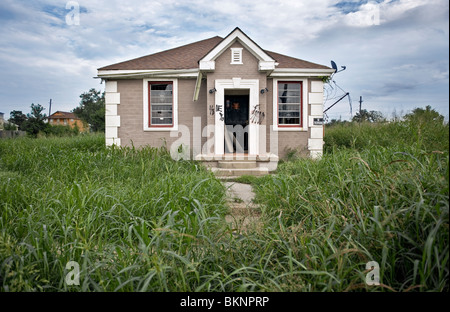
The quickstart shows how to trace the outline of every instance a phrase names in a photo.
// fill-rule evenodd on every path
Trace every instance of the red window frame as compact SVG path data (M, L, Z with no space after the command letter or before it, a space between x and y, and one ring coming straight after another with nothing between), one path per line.
M299 128L303 127L303 81L277 81L277 123L278 127L283 128ZM300 84L300 109L299 124L280 124L279 121L280 117L279 116L279 84Z
M154 128L169 128L174 126L174 94L173 94L175 91L173 85L173 81L149 81L148 84L148 126ZM151 122L152 118L151 113L152 112L151 105L151 85L154 84L171 84L172 86L172 124L163 124L165 125L153 124Z

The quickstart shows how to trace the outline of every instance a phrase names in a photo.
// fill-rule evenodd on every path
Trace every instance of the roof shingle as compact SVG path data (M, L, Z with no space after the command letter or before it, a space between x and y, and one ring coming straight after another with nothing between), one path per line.
M224 39L220 37L216 36L211 38L189 44L149 55L122 62L99 68L98 70L158 70L171 69L175 70L180 69L191 69L198 68L198 62L210 51ZM329 67L270 51L264 51L280 64L276 68L295 68L318 69L330 69Z
M224 39L218 36L217 36L211 38L186 45L168 50L145 56L111 65L100 68L97 70L143 70L166 69L187 69L198 68L198 61L221 41Z
M314 63L300 59L288 56L274 52L265 50L265 52L275 60L275 61L280 64L276 67L279 68L295 68L316 69L330 69L329 67L322 65Z
M63 119L79 119L74 113L70 112L57 111L48 117L48 119L52 119L56 118Z

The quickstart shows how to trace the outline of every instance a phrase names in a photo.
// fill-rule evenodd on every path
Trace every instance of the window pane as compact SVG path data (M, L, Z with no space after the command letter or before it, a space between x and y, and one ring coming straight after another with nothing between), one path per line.
M172 118L152 118L151 121L152 125L171 125L172 123Z
M152 109L154 110L171 111L172 111L172 106L170 105L158 105L154 104L153 106L152 104Z
M284 111L300 111L300 105L296 104L279 104L279 112Z
M291 112L287 111L289 112L279 112L279 118L284 117L288 118L295 117L299 118L300 116L300 112Z
M150 83L150 117L151 115L150 124L153 125L172 125L173 119L173 87L172 83L164 83L158 84Z
M294 82L292 83L278 83L278 119L279 125L300 125L301 112L301 82Z
M298 96L296 97L279 97L279 101L280 105L282 103L291 103L300 104L300 97Z
M290 124L295 125L299 125L300 123L300 119L298 118L279 118L279 124L290 125Z
M170 111L152 111L152 117L159 117L157 118L164 117L168 117L172 118L172 112Z
M169 84L151 84L151 90L156 90L171 91L172 89L172 85L171 83Z
M279 83L279 92L281 91L285 91L289 90L290 91L296 91L294 90L300 91L300 83L296 82L297 83Z

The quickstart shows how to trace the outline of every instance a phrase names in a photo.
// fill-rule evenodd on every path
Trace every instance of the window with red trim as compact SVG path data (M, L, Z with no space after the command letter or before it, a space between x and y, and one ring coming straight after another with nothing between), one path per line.
M163 82L149 82L149 127L173 127L173 83L169 81L165 81Z
M293 81L283 82L279 81L278 84L278 125L282 127L288 127L292 126L301 127L302 125L302 82L297 82Z

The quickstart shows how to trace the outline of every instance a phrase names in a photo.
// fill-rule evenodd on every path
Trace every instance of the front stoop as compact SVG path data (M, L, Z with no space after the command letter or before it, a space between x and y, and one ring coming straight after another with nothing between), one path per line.
M195 159L203 162L217 177L235 177L245 175L260 176L269 174L270 171L276 170L278 162L278 156L271 154L264 157L258 156L224 155L198 155Z
M245 161L246 160L239 161L234 160L230 161L218 161L218 166L210 169L219 177L241 176L244 175L261 176L269 173L268 168L262 167L258 167L257 162L249 160Z
M232 168L234 169L226 168L217 168L213 167L210 171L214 172L216 176L221 177L232 177L245 175L260 176L264 175L269 174L269 170L268 169L263 167L245 168Z

